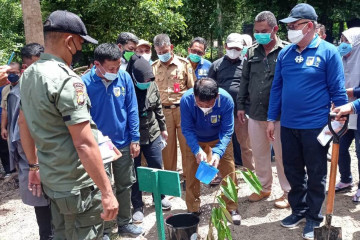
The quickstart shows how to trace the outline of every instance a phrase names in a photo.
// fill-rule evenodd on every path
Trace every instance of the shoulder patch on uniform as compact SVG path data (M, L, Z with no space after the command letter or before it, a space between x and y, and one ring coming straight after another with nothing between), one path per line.
M76 83L73 83L74 88L76 92L77 102L78 105L82 105L86 102L85 101L84 84L79 82L74 82Z
M192 67L190 67L189 66L188 71L191 75L193 72L193 71Z

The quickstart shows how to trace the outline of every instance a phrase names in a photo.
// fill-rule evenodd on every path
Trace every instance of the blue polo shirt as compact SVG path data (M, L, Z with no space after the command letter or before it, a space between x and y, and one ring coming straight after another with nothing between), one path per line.
M208 76L209 69L211 65L211 62L203 58L201 58L201 59L197 66L195 70L196 79L200 79ZM188 60L190 61L189 57Z
M90 113L99 130L103 133L104 136L109 136L109 137L117 148L122 148L129 145L132 142L139 142L140 137L139 128L139 121L137 100L132 80L129 74L123 70L119 70L118 76L111 84L106 87L101 78L96 75L94 66L88 73L82 76L82 79L86 85L88 94L91 102L91 106Z
M281 112L281 125L288 128L297 129L312 129L324 127L328 120L327 116L330 110L331 100L337 107L347 103L347 97L344 85L344 74L342 62L340 55L335 46L321 39L317 35L300 54L297 50L297 45L293 44L286 46L278 55L274 78L270 95L268 115L268 120L275 121Z
M212 152L217 154L222 157L232 137L234 129L234 104L231 96L224 90L220 88L219 91L219 96L215 102L214 106L210 112L206 114L196 105L193 89L189 89L182 97L180 102L181 120L181 126L182 132L186 139L187 143L191 150L196 155L200 150L199 142L208 142L220 139L216 146L212 150Z

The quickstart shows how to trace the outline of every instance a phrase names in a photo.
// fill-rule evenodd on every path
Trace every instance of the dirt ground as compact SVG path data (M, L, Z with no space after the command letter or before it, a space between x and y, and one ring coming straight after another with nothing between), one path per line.
M242 180L240 180L239 203L239 208L242 218L241 226L230 226L232 233L233 239L272 240L293 240L302 239L301 235L304 223L293 229L287 229L280 226L280 221L292 212L288 209L276 209L274 206L274 200L282 194L276 174L275 164L273 170L274 184L271 196L266 200L255 203L251 203L247 200L247 196L251 194L250 190ZM0 180L0 240L6 240L15 239L19 240L26 239L38 239L37 233L38 229L33 208L22 203L18 193L18 189L14 189L14 183L3 184L3 180ZM334 216L332 222L334 226L342 227L343 236L343 240L360 239L360 205L352 203L352 197L355 193L357 188L353 187L352 191L345 193L337 194L335 200ZM212 204L219 187L210 187L202 185L201 196L202 213L198 231L200 239L205 239L208 231L208 223ZM155 209L152 203L152 198L150 194L144 194L145 210L145 217L144 221L141 225L146 231L144 237L138 239L145 239L153 240L157 239L157 235ZM185 196L185 192L182 192L182 198L171 198L172 206L171 212L164 212L164 218L172 214L181 213L186 212ZM353 147L351 148L352 160L352 170L356 187L359 179L357 168L357 162ZM114 228L114 233L110 239L126 239L117 237L116 232Z

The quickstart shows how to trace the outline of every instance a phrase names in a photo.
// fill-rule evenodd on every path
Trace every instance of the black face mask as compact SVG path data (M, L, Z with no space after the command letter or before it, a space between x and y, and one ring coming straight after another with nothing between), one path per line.
M18 82L18 81L20 77L17 75L12 73L8 75L8 79L11 83L15 83Z
M76 51L76 53L74 54L70 53L72 54L72 62L73 64L77 63L81 60L82 56L82 50L79 50L77 49L73 39L71 40L73 41Z

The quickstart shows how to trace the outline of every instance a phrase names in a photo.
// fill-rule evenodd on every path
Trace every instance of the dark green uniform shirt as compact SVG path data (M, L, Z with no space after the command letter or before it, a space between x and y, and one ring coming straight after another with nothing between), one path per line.
M279 53L287 43L278 38L277 43L266 57L265 50L261 44L256 44L250 47L244 59L242 71L242 77L237 98L237 110L245 110L248 99L250 103L248 114L250 118L260 121L266 121L270 95L270 92L275 72L275 68L277 57Z
M147 90L145 99L140 99L139 92L145 90L140 90L135 86L139 108L144 105L144 109L139 109L140 127L140 145L147 144L152 142L159 136L161 131L166 131L165 117L163 113L159 90L157 85L155 82L151 82L151 84ZM145 103L139 103L139 101L145 101Z
M41 182L47 187L55 191L68 191L80 189L94 184L81 163L67 126L90 121L93 129L97 129L91 120L89 110L90 104L84 84L81 79L68 67L62 59L49 54L42 54L39 60L31 65L23 74L20 80L21 106L26 119L27 124L36 146L40 169Z

